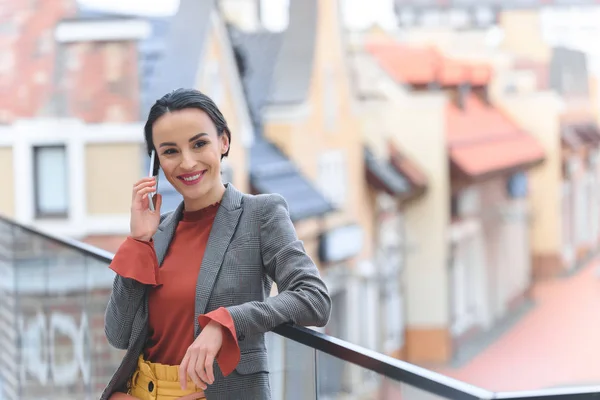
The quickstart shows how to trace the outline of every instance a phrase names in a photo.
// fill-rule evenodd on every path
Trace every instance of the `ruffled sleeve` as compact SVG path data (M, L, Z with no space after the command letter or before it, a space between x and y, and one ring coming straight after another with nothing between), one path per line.
M227 376L233 372L239 363L241 355L233 320L230 314L226 308L222 307L206 314L199 315L198 319L200 327L203 329L206 325L212 321L219 323L222 327L223 331L223 343L220 351L216 358L219 367L224 376Z
M149 242L141 241L128 237L121 245L115 255L109 267L111 269L119 275L125 278L129 278L146 285L157 286L161 285L159 278L159 266L152 240Z

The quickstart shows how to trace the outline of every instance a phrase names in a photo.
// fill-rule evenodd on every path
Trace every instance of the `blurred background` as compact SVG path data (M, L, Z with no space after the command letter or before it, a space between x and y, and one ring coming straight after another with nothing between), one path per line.
M30 228L102 251L110 257L128 234L131 185L148 173L149 159L143 144L143 123L154 100L179 87L196 88L210 95L225 114L232 131L232 149L223 166L223 179L248 193L281 193L286 199L300 239L319 267L333 299L333 317L321 332L491 390L523 390L600 383L600 276L596 257L600 243L600 148L598 79L600 72L600 5L591 0L163 0L0 0L0 221L0 399L96 399L124 355L108 346L103 331L104 311L114 276L103 260L39 235ZM292 380L283 366L303 361L302 350L272 335L269 339L273 398L302 398L303 383L297 370ZM362 378L332 357L322 358L321 398L367 399ZM163 212L173 210L182 199L162 176L158 190L163 196ZM405 393L403 399L431 399Z

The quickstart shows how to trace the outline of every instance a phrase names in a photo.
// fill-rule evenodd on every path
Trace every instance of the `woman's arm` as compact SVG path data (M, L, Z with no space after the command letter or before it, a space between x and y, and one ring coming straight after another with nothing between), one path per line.
M127 349L135 315L143 299L146 286L158 286L158 263L152 242L139 241L128 237L116 253L110 265L111 269L117 273L113 283L113 287L105 314L105 334L110 344L119 349Z
M292 323L304 326L325 326L329 320L331 309L331 300L326 286L320 277L317 267L305 251L302 243L298 238L289 214L287 204L281 195L272 194L268 197L263 209L260 234L263 263L267 272L277 285L280 294L268 298L262 302L254 301L226 308L233 319L237 335L267 332L284 323Z

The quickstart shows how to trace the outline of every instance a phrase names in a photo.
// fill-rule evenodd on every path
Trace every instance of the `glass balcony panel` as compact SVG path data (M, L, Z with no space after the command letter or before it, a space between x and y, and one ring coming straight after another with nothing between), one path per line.
M348 362L322 352L317 352L317 395L319 400L393 400L437 400L450 399L450 397L442 397L422 390L411 385L393 380L370 370Z

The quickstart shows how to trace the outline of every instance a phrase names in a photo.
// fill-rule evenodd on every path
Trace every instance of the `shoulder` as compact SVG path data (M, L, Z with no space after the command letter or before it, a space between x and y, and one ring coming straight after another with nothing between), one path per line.
M287 212L288 205L284 197L279 194L274 193L272 194L260 194L256 195L246 194L243 195L242 204L243 209L253 209L266 212L270 211L274 208L283 207Z
M273 220L274 218L280 220L286 220L290 219L289 208L287 203L283 196L279 194L264 194L254 195L244 194L242 201L242 207L246 216L252 216L257 220L262 222L263 224Z

